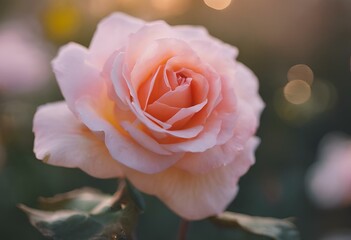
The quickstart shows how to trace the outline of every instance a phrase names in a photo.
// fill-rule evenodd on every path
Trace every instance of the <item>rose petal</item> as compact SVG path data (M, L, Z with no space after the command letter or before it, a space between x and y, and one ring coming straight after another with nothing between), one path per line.
M249 103L250 105L254 110L257 115L257 117L259 117L265 105L264 104L258 93L258 80L257 78L251 70L243 64L241 63L237 63L236 74L234 84L234 88L237 95L242 99Z
M155 101L155 102L147 106L146 111L148 113L159 120L169 125L168 129L169 128L170 128L172 124L171 123L167 123L168 118L169 119L177 113L180 109L176 107L172 107L163 103L161 103L157 101Z
M117 12L119 13L114 13L107 17L102 20L99 24L93 38L89 48L95 63L102 68L102 67L110 55L117 50L124 46L128 43L129 35L139 30L145 23L145 22L139 19L130 16L123 13Z
M87 125L90 130L104 133L104 137L105 143L112 157L124 165L147 174L157 173L164 170L172 165L183 156L181 154L165 155L161 155L150 151L141 146L130 137L125 135L117 128L104 118L104 113L100 112L105 108L99 104L99 103L88 97L77 100L76 107L81 120Z
M153 138L146 134L139 128L138 123L131 124L131 123L125 121L121 123L122 127L130 134L132 138L142 146L147 149L148 149L153 152L156 153L163 155L169 155L173 154L171 152L166 150L156 141Z
M168 130L171 126L171 125L160 121L147 113L141 110L140 107L133 103L132 102L130 107L133 112L144 125L151 131L155 132L155 134L160 133L165 133L171 136L182 138L193 138L197 136L203 129L203 128L204 127L199 125L180 130Z
M253 112L248 111L246 115L243 113L239 118L237 122L233 137L228 141L224 144L216 146L216 140L213 140L213 148L205 148L206 151L192 153L186 154L184 158L177 162L176 166L182 169L193 172L205 172L209 171L214 168L225 165L231 162L235 157L239 153L244 149L248 141L251 141L253 133L255 130L256 126L252 119L253 115L248 115ZM198 140L198 142L194 141L193 146L188 144L182 146L184 148L189 147L192 149L204 150L204 146L202 149L201 141L203 140ZM223 122L222 126L217 128L219 132L223 130ZM210 139L211 135L207 136L202 136L206 139ZM177 148L181 146L181 144L178 144ZM214 127L210 127L210 129L215 129Z
M222 48L218 48L218 46L212 42L201 40L196 40L191 42L194 50L203 61L209 63L215 70L219 74L223 77L230 81L237 96L247 102L255 109L255 111L258 118L264 107L264 104L258 93L258 80L252 71L240 62L234 62L232 57L225 57L226 50Z
M247 146L240 156L227 165L213 170L205 174L193 174L173 167L157 174L147 175L132 170L126 169L126 174L128 178L137 188L146 193L154 195L158 197L170 208L184 218L190 220L197 220L217 214L223 211L235 196L238 190L237 184L239 177L243 175L254 162L254 158L253 153L255 148L258 143L257 139L253 139L248 142Z
M197 104L187 108L183 108L178 111L175 115L168 120L167 119L167 123L173 125L182 120L194 115L195 114L203 109L203 107L207 104L207 100L206 100L201 103Z
M228 44L223 42L220 40L209 35L207 30L203 27L199 26L194 26L184 25L182 26L175 26L173 27L177 32L180 37L191 44L191 47L197 41L201 41L213 44L213 46L217 48L216 52L222 52L224 57L225 56L231 59L235 59L238 55L239 52L237 48Z
M161 65L165 64L168 59L176 55L185 55L190 56L193 52L189 46L185 42L175 39L171 39L167 38L165 39L157 39L150 43L145 49L145 45L143 50L139 55L131 72L131 78L130 80L134 89L138 90L141 84L146 80L145 77L150 75Z
M73 113L76 113L74 106L74 102L79 98L85 95L93 94L97 92L101 91L101 84L103 80L100 75L100 71L92 65L86 61L88 53L87 49L82 46L78 44L73 43L69 43L60 49L58 56L52 61L53 69L55 74L62 93L66 101L68 106Z
M186 108L191 107L192 101L192 97L190 84L187 83L179 86L174 89L174 91L167 92L167 93L160 97L157 101L166 105L178 108Z
M126 63L131 70L142 55L145 50L145 46L151 46L154 41L158 39L171 38L175 35L171 28L168 24L163 21L156 21L147 23L135 33L131 34L126 48L126 52L128 52L128 57L127 55Z
M160 85L160 81L162 84L162 81L158 80L160 72L162 71L162 66L159 66L156 71L153 75L150 80L144 82L140 87L138 91L138 96L141 106L141 108L145 111L149 103L151 94L154 89L155 83L158 85L156 88L159 92L166 92L170 89L168 87L164 85L165 84Z
M221 123L221 121L211 120L212 121L208 121L201 132L196 138L190 139L186 141L177 141L174 143L165 143L164 146L167 149L173 152L179 152L200 153L206 151L206 150L215 146L217 142L217 136L220 131Z
M35 135L34 150L37 158L43 160L48 163L53 165L73 168L78 167L89 174L93 176L101 178L122 177L123 175L119 163L112 159L103 142L101 141L93 134L80 122L75 117L64 102L58 102L41 106L36 113L34 118L33 129Z
M130 100L130 92L124 75L123 74L124 70L123 69L123 63L125 56L125 52L120 52L122 53L116 53L113 60L111 60L112 64L111 68L105 65L104 74L108 76L112 82L108 81L112 85L113 89L109 89L109 91L113 93L110 93L110 95L114 95L114 93L117 95L118 99L117 101L121 101L124 105L127 105Z

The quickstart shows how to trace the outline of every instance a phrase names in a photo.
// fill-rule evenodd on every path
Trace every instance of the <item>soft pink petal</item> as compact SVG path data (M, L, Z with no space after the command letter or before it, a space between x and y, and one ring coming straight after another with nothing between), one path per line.
M112 54L105 64L103 70L101 74L106 80L105 82L108 86L108 94L114 101L118 103L121 108L127 109L127 105L130 100L130 93L125 79L123 73L123 63L125 56L125 52L118 52L118 51Z
M206 29L200 26L193 26L185 25L183 26L176 26L172 27L177 31L179 37L184 40L188 41L192 46L200 52L205 52L210 50L205 48L206 44L210 44L214 47L212 51L221 52L222 55L231 59L236 59L239 50L235 47L223 42L216 38L209 35ZM206 43L204 44L198 44L200 43Z
M140 58L145 50L146 50L145 46L151 46L154 41L158 39L171 38L176 34L172 30L172 29L168 24L163 21L156 21L147 23L135 33L130 35L130 37L128 40L128 44L125 51L129 53L126 60L127 65L132 69L136 63Z
M243 64L241 63L237 63L235 80L234 83L234 88L236 93L238 97L246 101L254 110L258 117L259 117L265 105L260 96L258 92L258 80L257 78L251 70Z
M99 139L91 132L74 116L65 103L60 102L45 105L39 108L34 118L33 129L35 135L34 150L37 158L43 160L47 163L53 165L73 168L77 167L93 176L101 178L122 177L123 175L119 163L112 159L103 142Z
M237 97L247 102L255 111L258 119L261 112L264 107L264 104L258 93L258 79L251 70L241 63L233 61L233 57L227 57L225 49L220 49L216 44L206 41L201 40L193 41L193 48L203 61L208 63L214 68L216 72L224 78L230 81Z
M191 86L192 90L192 94L193 102L195 103L199 103L205 100L208 96L209 88L209 84L205 77L203 75L192 72L191 71L190 75L192 78Z
M153 152L156 153L163 155L169 155L173 154L169 151L165 149L154 139L142 131L138 125L138 123L133 124L125 121L121 123L122 127L130 134L132 138L142 146L147 149L148 149Z
M157 174L147 175L129 169L125 170L127 177L137 188L146 193L157 196L171 209L182 217L189 220L197 220L221 213L234 198L238 190L238 180L248 169L253 164L254 160L253 153L258 141L253 139L248 144L242 154L229 164L218 168L205 174L193 174L174 167Z
M139 101L144 112L149 103L152 91L153 91L157 78L159 78L159 76L162 66L159 66L151 78L143 83L138 90L138 95ZM166 89L160 91L165 92L169 91L168 90L166 87ZM159 80L158 83L160 82Z
M55 74L62 93L64 97L69 108L75 113L76 113L74 106L75 101L81 97L87 95L93 95L100 92L103 84L103 80L100 75L100 71L96 67L92 65L87 62L87 57L88 53L87 49L82 46L78 44L73 43L69 43L60 49L58 56L52 61L53 69Z
M200 153L206 151L206 150L215 146L217 142L217 135L219 134L221 127L221 121L213 120L211 120L207 122L205 126L203 126L202 131L198 134L196 138L188 139L185 141L179 141L175 143L167 143L167 142L163 144L165 148L173 152L187 152Z
M151 80L152 81L147 81L141 86L140 90L144 88L148 88L148 94L147 99L145 102L145 106L146 106L153 103L166 93L171 90L171 86L170 88L168 81L164 78L164 66L162 65L155 74Z
M92 131L104 133L104 141L112 157L121 163L135 170L148 174L157 173L164 170L172 165L183 156L182 154L162 155L151 151L141 146L128 135L126 135L120 130L118 126L115 126L104 117L102 112L104 108L97 102L92 99L87 97L88 98L83 98L77 101L76 105L80 118Z
M151 104L147 106L146 111L148 113L159 120L166 123L167 122L168 118L169 119L177 113L180 109L176 107L172 107L168 105L156 101ZM171 123L167 123L168 124L169 124L171 128Z
M193 81L203 81L205 78L208 85L208 92L206 92L206 97L208 101L206 108L207 115L209 115L221 100L222 98L221 91L222 85L220 77L214 70L210 65L204 64L201 58L195 54L189 55L184 55L176 56L168 60L166 66L166 70L178 72L184 72L192 74L193 71L203 77L199 77L196 73ZM204 97L198 93L193 93L195 98L200 99ZM202 120L204 117L208 117L203 115ZM207 88L204 89L207 90Z
M132 102L130 107L133 112L142 123L151 131L155 132L155 134L161 133L161 134L165 133L171 136L182 138L193 138L197 136L203 129L203 128L204 127L199 125L180 130L168 130L171 126L171 125L158 120L158 119L154 117L146 112L142 111L138 105L133 103Z
M206 100L201 103L197 104L187 108L183 108L179 110L176 114L169 119L167 121L168 124L172 124L173 125L182 120L192 116L198 112L207 104L207 100Z
M187 83L176 87L174 91L171 91L165 94L157 100L159 102L165 104L169 106L180 108L186 108L191 106L192 102L192 97L190 84Z
M146 80L144 76L149 76L153 72L161 65L165 64L168 59L176 55L186 55L190 56L193 52L188 44L182 41L175 39L164 38L152 41L149 45L145 45L140 53L132 70L130 82L131 81L134 88L138 90L141 84Z
M131 34L137 31L144 25L144 21L140 19L135 18L120 12L114 13L107 17L102 20L99 24L90 45L90 50L95 64L102 67L110 55L117 50L127 45L130 34Z
M247 129L246 123L250 123L250 118L248 115L248 119L243 118L238 121L238 125L234 133L234 137L228 141L224 144L219 145L215 146L216 142L217 141L213 140L214 147L205 149L205 151L194 153L189 152L184 158L177 162L176 166L182 169L192 172L198 173L207 172L214 168L225 165L229 163L239 154L246 149L248 144L253 141L259 141L251 139L257 139L252 137L254 130L250 130L250 128L254 128L254 126L249 124L248 129ZM200 148L201 143L199 140L198 147L189 145L194 149L204 150ZM206 139L210 139L209 137L205 135ZM186 144L184 147L188 147ZM259 143L255 143L256 145Z
M188 40L196 40L206 39L210 37L210 36L206 28L201 26L180 25L179 25L177 26L173 26L173 28L178 34L181 38Z
M244 101L237 110L237 115L229 115L225 113L218 114L217 117L211 116L208 120L203 130L196 138L187 140L188 141L174 143L164 144L164 147L174 152L184 152L201 153L214 147L220 147L224 144L229 144L231 149L235 149L235 152L242 150L250 137L254 135L258 125L258 120L252 110ZM228 157L218 158L218 162L225 162Z
M233 132L231 140L233 145L234 145L238 148L242 148L249 138L254 135L257 129L259 122L259 120L255 114L247 103L241 102L243 103L238 104L237 117L234 128L233 127ZM226 133L222 131L230 128L230 121L223 121L222 130L218 137L222 134L226 134Z

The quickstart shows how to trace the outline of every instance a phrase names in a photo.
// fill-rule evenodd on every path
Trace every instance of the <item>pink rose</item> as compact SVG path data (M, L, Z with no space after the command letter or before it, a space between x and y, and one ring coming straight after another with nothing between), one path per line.
M237 183L239 179L254 162L254 151L259 141L254 135L259 123L259 115L264 105L258 94L258 81L252 72L242 64L235 61L237 49L209 36L206 30L200 27L184 26L171 27L162 21L147 22L119 13L115 13L103 20L99 25L89 49L74 43L64 46L52 64L60 87L66 101L46 105L39 108L34 119L35 144L34 148L37 158L45 160L49 164L68 167L78 167L96 177L106 178L113 177L127 177L139 190L158 197L175 212L186 219L199 219L219 213L232 201L238 190Z
M307 184L310 195L315 202L320 206L326 208L333 208L347 205L351 205L351 139L340 134L335 133L325 136L320 145L318 155L318 160L310 169L307 175Z

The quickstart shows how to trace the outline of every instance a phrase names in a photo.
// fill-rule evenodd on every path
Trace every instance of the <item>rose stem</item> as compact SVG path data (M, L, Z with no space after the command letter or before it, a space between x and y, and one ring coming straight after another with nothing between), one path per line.
M178 240L186 240L186 236L188 231L189 225L190 222L184 219L181 219L178 232Z

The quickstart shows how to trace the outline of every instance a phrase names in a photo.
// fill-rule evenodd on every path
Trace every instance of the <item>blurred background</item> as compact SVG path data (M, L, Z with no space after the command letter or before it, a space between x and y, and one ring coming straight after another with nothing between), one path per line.
M342 204L327 208L318 203L310 190L307 176L311 166L319 163L319 143L326 134L336 131L351 136L351 81L350 67L351 45L351 0L267 0L263 1L251 0L30 0L0 0L0 239L22 239L31 240L44 239L29 223L25 215L17 209L16 205L22 203L35 207L38 196L50 196L84 186L92 186L111 193L116 189L116 180L101 180L92 178L79 170L53 167L36 160L33 151L32 118L37 106L49 102L61 100L62 96L50 68L50 61L55 55L59 46L72 41L88 46L98 21L113 11L122 11L146 20L163 19L172 25L179 24L204 25L213 36L240 48L239 60L251 68L260 79L260 92L266 104L258 134L263 141L257 151L256 163L241 180L239 195L229 207L231 211L254 215L282 218L295 217L302 239L341 240L351 240L351 201L339 200ZM145 196L147 206L138 226L138 239L176 239L179 219L154 197ZM191 223L188 239L264 239L214 227L206 220ZM342 185L351 200L351 182ZM334 179L337 175L325 175L324 180Z

